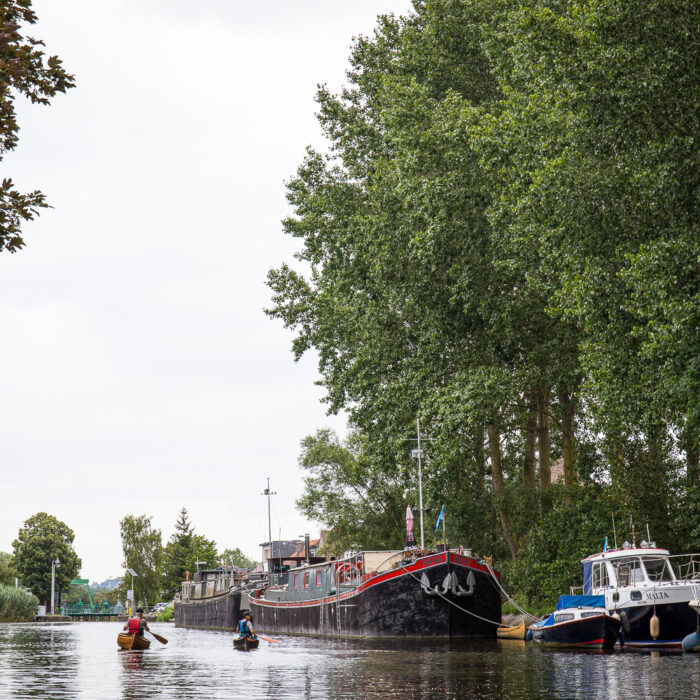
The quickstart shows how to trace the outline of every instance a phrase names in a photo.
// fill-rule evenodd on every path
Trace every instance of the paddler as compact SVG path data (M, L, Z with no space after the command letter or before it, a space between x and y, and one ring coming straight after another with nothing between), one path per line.
M150 631L146 621L143 617L143 609L139 607L136 610L136 616L130 618L123 628L126 632L128 628L128 634L132 635L143 636L145 631Z
M248 637L252 639L256 639L257 638L251 623L252 619L252 616L250 612L246 612L243 617L239 622L238 630L240 637Z

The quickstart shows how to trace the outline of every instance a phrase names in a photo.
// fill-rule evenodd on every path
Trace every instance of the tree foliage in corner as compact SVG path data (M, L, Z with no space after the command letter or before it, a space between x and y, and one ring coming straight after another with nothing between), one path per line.
M134 593L136 602L143 604L152 604L160 598L162 585L163 552L161 531L152 527L151 517L145 515L139 516L126 515L120 522L120 529L124 559L123 564L124 569L133 569L137 575L134 579ZM126 572L120 591L124 596L126 589L131 587L131 576Z
M20 94L34 103L48 105L51 97L74 86L74 77L66 72L58 56L46 56L43 49L43 42L27 34L28 26L37 23L37 17L31 7L31 0L0 0L0 161L8 151L13 150L18 142L19 125L16 118L15 97ZM4 177L0 183L0 251L16 252L24 246L21 229L23 222L31 220L37 215L40 209L48 206L44 194L37 190L24 194L18 191L10 178Z
M56 517L40 511L25 521L13 543L13 566L21 580L22 586L30 588L44 605L50 600L52 561L58 559L61 565L55 568L55 591L68 589L71 580L78 576L82 562L73 548L74 531Z
M514 0L416 0L410 15L380 17L373 37L360 37L353 46L347 85L337 94L318 89L319 118L330 147L326 154L310 150L287 189L294 214L284 221L285 232L299 240L299 270L286 263L268 274L274 301L268 313L296 331L294 355L315 349L329 410L349 413L354 449L342 455L333 439L306 438L300 458L309 475L300 508L325 524L356 522L358 540L398 542L394 520L408 504L417 506L410 450L417 413L428 436L424 489L429 509L447 503L453 539L466 539L476 550L530 566L531 540L564 512L577 519L589 488L600 487L619 513L649 523L658 541L699 546L679 513L696 504L700 477L700 347L697 340L700 315L700 175L696 146L700 131L698 47L699 6L689 0L639 3L614 0L539 0L525 5ZM378 524L344 478L360 471L367 491L393 480L404 507ZM553 485L552 466L559 465L562 490ZM561 588L574 584L561 571Z

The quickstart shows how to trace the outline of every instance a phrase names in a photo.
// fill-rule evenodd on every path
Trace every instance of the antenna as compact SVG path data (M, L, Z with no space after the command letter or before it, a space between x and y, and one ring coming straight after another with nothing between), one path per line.
M271 525L271 512L270 499L271 495L276 495L276 492L272 492L270 489L270 480L268 476L267 481L267 488L261 494L267 496L268 508L268 532L269 538L268 571L268 575L270 572L270 561L272 558L273 551L272 553L273 544L272 546Z
M648 540L648 541L651 547L651 540L649 528L648 522L647 521L646 525Z
M614 539L614 544L616 550L618 548L616 536L615 522L614 517L614 513L611 514L612 518L612 520Z
M630 515L630 523L632 539L632 545L633 549L636 545L635 540L635 533L632 515Z

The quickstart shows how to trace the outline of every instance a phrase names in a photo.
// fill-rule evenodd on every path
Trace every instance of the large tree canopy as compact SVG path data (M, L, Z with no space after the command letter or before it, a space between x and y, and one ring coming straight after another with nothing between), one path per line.
M517 561L537 523L560 522L547 516L553 505L574 512L595 481L608 491L610 507L649 522L659 540L679 539L676 505L692 498L698 487L700 240L698 225L698 45L694 38L700 11L691 1L648 2L541 0L524 5L510 0L417 0L409 17L380 17L374 36L357 39L352 51L347 86L338 94L319 88L319 118L330 146L326 154L310 150L287 189L294 212L284 223L286 232L300 240L299 268L285 264L268 274L274 302L268 312L295 330L294 356L315 349L330 411L347 410L354 433L348 453L323 434L305 441L301 463L310 473L301 507L328 525L349 508L361 526L355 536L396 546L394 517L386 517L383 532L348 487L322 499L320 491L362 466L363 489L371 490L397 474L406 499L416 506L410 447L417 413L430 437L425 477L428 506L450 503L453 532L477 548ZM563 487L553 489L552 464Z
M12 563L21 580L22 586L30 588L42 603L47 603L50 597L52 570L52 561L58 560L61 564L55 568L55 592L68 588L70 581L78 576L82 562L73 548L74 534L73 530L55 517L43 512L39 512L25 521L13 543L14 558Z

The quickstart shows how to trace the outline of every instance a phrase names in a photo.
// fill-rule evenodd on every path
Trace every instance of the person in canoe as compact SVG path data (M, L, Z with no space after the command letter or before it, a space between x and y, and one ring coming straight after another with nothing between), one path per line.
M252 624L252 616L250 612L246 612L243 618L239 621L238 630L239 634L239 638L247 637L253 640L257 639Z
M140 637L144 636L144 631L150 631L146 621L143 617L143 609L139 607L136 610L136 616L130 618L123 628L125 631L128 630L128 634L134 634Z

